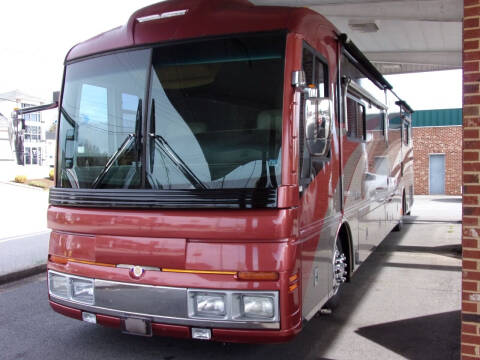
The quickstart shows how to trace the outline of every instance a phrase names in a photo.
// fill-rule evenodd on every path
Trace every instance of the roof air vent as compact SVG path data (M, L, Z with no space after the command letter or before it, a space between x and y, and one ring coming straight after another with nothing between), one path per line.
M140 17L136 19L139 23L146 22L161 19L179 16L185 15L188 11L188 9L183 9L185 10L181 10L166 12L160 14L156 14Z
M366 21L350 20L349 22L349 26L352 30L364 33L371 33L378 32L379 28L375 21Z

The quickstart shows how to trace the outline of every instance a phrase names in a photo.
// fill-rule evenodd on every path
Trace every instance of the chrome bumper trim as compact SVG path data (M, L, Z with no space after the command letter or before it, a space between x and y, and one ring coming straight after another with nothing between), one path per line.
M152 314L150 315L161 314L175 318L183 317L187 313L187 304L186 300L187 292L186 288L181 288L153 286L115 282L95 279L94 283L95 289L95 301L94 306L99 308L106 309L113 308L117 311L141 314Z
M81 310L120 318L133 317L140 317L149 318L153 322L168 324L214 328L247 329L280 329L280 321L271 322L231 320L197 319L188 317L187 296L188 288L182 288L146 285L126 283L95 279L95 305L90 305L58 297L50 293L51 300L59 304ZM246 292L253 293L251 290ZM68 274L60 273L69 276Z

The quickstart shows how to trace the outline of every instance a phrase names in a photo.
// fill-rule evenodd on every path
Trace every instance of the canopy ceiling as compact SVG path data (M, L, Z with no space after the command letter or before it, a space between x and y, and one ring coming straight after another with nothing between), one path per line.
M250 0L253 4L262 5L306 6L324 15L342 32L346 33L349 37L366 55L382 74L404 73L453 69L462 68L462 34L463 0L457 0L338 0Z

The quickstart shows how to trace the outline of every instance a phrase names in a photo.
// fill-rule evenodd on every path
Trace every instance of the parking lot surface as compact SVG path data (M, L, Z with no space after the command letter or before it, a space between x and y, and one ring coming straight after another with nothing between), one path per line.
M46 275L42 274L0 286L0 359L11 359L134 359L332 359L459 359L461 262L460 255L461 226L458 214L461 205L460 198L427 198L427 217L414 211L401 232L391 233L357 271L351 282L344 286L338 308L330 315L321 315L306 323L302 332L291 342L277 345L227 344L157 337L149 338L125 335L116 330L100 327L61 316L50 309L47 299ZM428 210L428 206L445 209L446 218L434 218Z

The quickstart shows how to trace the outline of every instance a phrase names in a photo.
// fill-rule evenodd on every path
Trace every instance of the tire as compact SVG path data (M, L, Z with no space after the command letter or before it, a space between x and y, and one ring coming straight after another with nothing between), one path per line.
M402 230L403 226L403 217L405 216L406 202L405 193L404 193L402 198L402 202L401 217L398 223L392 230L394 232L399 232Z
M342 284L347 281L348 273L348 259L346 254L340 237L337 237L334 247L332 258L332 289L333 293L332 297L328 300L324 307L331 309L335 309L339 304L339 300L342 287Z
M394 232L400 232L402 230L403 226L403 218L401 218L397 224L392 230Z

